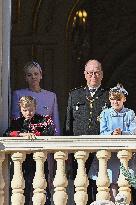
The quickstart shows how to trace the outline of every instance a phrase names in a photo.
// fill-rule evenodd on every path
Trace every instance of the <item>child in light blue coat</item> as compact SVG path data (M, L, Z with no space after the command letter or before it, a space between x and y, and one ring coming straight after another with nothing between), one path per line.
M122 86L118 84L118 85L110 90L109 95L109 99L111 104L111 108L104 109L101 114L100 117L100 135L129 135L134 134L134 132L136 128L135 118L135 114L133 110L124 107L124 103L126 100L126 95L128 95L128 93Z
M104 109L101 114L100 117L100 135L131 135L135 133L136 127L136 122L135 115L134 111L128 108L124 107L124 104L126 100L126 95L128 95L128 92L124 89L122 85L118 84L117 85L117 86L110 89L109 95L109 99L111 104L111 108ZM117 181L119 176L120 162L118 158L117 157L116 153L112 153L111 159L109 160L108 165L108 173L111 183L111 193L112 199L114 202L114 199L117 193ZM134 161L136 161L135 155L134 154L133 158L130 163L130 172L134 173L134 171L135 167L133 167L134 163Z
M109 98L111 105L111 107L103 110L100 115L100 135L130 135L135 134L136 126L136 120L134 111L128 108L123 107L126 100L126 95L128 95L128 92L124 89L122 85L118 84L117 85L117 86L110 89L109 94ZM118 158L117 157L117 153L112 153L111 159L108 162L108 175L110 179L111 187L110 185L111 191L111 200L114 202L115 197L117 193L117 181L119 176L120 168L120 162ZM92 168L90 170L90 176L92 179L96 179L97 177L96 173L98 169L99 171L98 164L98 160L95 158L92 164ZM136 161L136 159L134 155L133 158L130 163L130 170L132 173L135 168L132 166L136 163L133 162Z

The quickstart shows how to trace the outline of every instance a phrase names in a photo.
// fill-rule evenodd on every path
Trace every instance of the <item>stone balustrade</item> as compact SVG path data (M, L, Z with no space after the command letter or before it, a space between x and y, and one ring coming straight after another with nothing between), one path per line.
M107 162L110 158L112 152L117 152L118 159L127 169L129 160L132 156L132 152L136 152L136 136L130 136L126 135L127 136L66 136L60 137L56 136L46 137L38 137L33 141L22 138L7 138L9 137L0 138L0 205L5 205L9 204L7 198L9 194L8 188L9 184L8 168L9 166L8 161L8 157L9 153L14 164L14 172L11 184L12 191L11 202L12 205L24 205L25 201L24 192L24 180L22 170L22 164L26 157L26 154L33 153L33 158L36 163L36 170L35 175L33 181L33 188L34 188L32 200L34 205L42 205L46 204L46 199L45 192L47 184L44 174L44 163L47 158L47 153L54 153L54 157L57 163L56 173L53 184L55 188L53 197L54 205L66 205L67 203L68 195L66 190L68 183L65 172L65 162L68 156L68 153L74 153L75 158L78 164L77 175L74 182L75 188L74 199L76 205L86 205L88 197L87 192L88 180L85 169L85 162L90 152L96 152L96 155L99 161L99 169L97 181L97 190L98 192L96 198L97 201L106 200L110 200L110 195L109 188L110 182L107 173ZM118 179L119 193L124 194L127 198L127 203L130 204L131 198L130 187L128 183L125 179L121 172Z

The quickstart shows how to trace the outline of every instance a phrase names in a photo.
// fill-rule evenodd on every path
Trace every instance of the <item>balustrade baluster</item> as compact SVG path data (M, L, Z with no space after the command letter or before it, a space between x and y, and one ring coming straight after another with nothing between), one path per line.
M12 154L12 158L11 156L13 163L14 161L14 173L13 178L11 182L12 192L11 201L12 205L24 205L25 199L24 194L23 196L25 186L25 182L23 176L22 168L22 164L25 159L25 153L15 152L17 153Z
M120 171L120 174L118 180L119 192L120 194L124 194L127 198L127 203L130 204L131 199L131 195L130 191L131 191L129 187L130 187L129 183L128 182L125 178L123 174L122 175L122 171ZM131 160L132 154L132 153L126 150L121 150L123 151L119 151L117 155L120 160L120 161L124 166L127 170L128 166L128 162L130 158Z
M46 201L45 189L46 189L47 184L44 173L44 163L47 158L47 153L41 152L38 152L34 153L33 157L36 162L36 169L35 176L33 180L33 182L34 194L32 198L33 202L33 205L44 205Z
M57 168L56 173L53 184L54 184L55 190L55 192L53 196L53 200L55 205L66 205L68 196L67 198L66 188L68 184L68 183L65 172L65 161L67 158L67 154L63 152L60 151L55 153L54 158L56 159L57 163Z
M3 153L1 153L0 156L0 205L3 205L4 203L4 188L5 184L2 172L2 164L5 158L5 154Z
M107 162L110 157L111 157L111 153L105 150L102 150L98 151L96 155L99 161L99 168L98 177L96 182L97 184L97 188L98 192L96 196L96 200L110 200L110 196L109 189L108 187L110 186L110 182L107 171Z
M74 182L75 188L76 193L74 195L74 199L76 203L76 205L84 205L86 204L88 199L87 191L88 183L89 185L88 179L86 173L85 166L85 162L88 157L88 153L84 151L79 151L75 153L75 158L77 161L78 165L77 174Z

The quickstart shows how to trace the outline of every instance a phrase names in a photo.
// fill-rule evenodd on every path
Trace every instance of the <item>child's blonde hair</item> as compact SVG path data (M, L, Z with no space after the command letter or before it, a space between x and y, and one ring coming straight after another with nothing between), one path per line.
M118 92L114 92L110 91L109 94L109 99L114 99L119 100L123 98L124 97L126 96L122 93Z
M19 102L19 106L22 107L31 107L29 106L34 105L36 108L36 101L33 97L29 96L24 96L20 98Z
M129 94L128 93L124 88L122 84L118 83L117 86L114 87L110 89L109 94L109 99L114 98L115 99L119 99L119 100L124 97L127 97L125 96Z

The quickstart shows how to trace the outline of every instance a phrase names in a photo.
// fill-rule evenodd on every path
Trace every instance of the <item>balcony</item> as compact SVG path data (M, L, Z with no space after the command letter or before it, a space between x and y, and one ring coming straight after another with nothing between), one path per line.
M68 198L67 190L68 180L65 173L65 161L68 157L68 153L75 153L75 159L77 160L78 166L77 175L74 181L75 188L74 199L76 205L85 205L87 202L87 194L88 178L85 171L85 162L88 157L88 153L97 152L97 157L99 161L99 171L97 181L97 192L96 201L106 200L110 200L110 193L109 187L110 183L109 178L107 172L107 162L110 158L112 152L117 152L118 157L121 163L127 168L128 166L128 162L131 158L133 152L136 152L136 136L129 135L115 136L89 136L66 136L38 137L34 141L23 138L14 138L8 137L0 138L0 205L9 205L9 153L14 164L14 173L11 184L12 192L11 200L11 204L16 205L23 205L25 200L24 194L24 180L22 170L22 164L26 157L26 154L33 153L33 157L36 163L36 170L35 175L33 181L33 188L34 188L32 200L34 205L42 205L46 204L46 200L45 191L47 184L44 175L43 166L44 168L44 163L47 159L47 153L54 153L54 157L57 163L56 173L53 184L54 184L54 192L53 197L54 205L66 205ZM125 179L122 173L120 172L118 180L119 192L127 196L127 203L130 204L131 198L131 191L130 187L128 183Z

